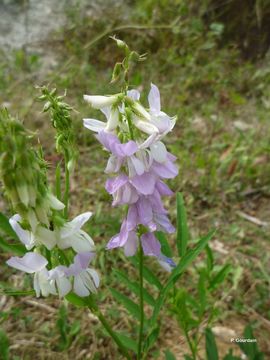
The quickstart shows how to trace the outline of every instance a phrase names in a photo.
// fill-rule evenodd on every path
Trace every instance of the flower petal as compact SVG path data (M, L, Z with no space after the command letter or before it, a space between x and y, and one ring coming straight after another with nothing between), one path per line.
M151 153L153 157L153 159L159 163L164 163L167 159L167 150L165 146L161 141L158 141L154 143L150 146Z
M95 119L87 118L88 119L83 119L83 121L84 127L90 130L98 133L106 128L106 123Z
M55 246L57 241L56 234L55 232L48 229L40 225L38 225L35 235L35 241L38 243L45 245L48 250L50 250Z
M126 256L131 256L135 255L135 254L137 250L138 244L139 242L137 234L133 231L131 232L130 232L126 243L124 246L124 252Z
M160 98L160 94L159 90L157 86L151 83L151 89L148 96L148 100L151 111L152 111L158 114L159 113L161 109Z
M30 231L26 230L25 230L21 227L19 223L21 220L21 219L20 215L17 214L12 217L9 220L10 225L17 235L19 239L27 248L29 250L34 246L34 242L33 235Z
M132 100L137 101L140 99L140 92L137 90L133 89L128 91L127 92L127 96L132 99Z
M83 97L86 102L90 103L90 104L93 108L100 109L111 105L116 102L117 97L116 95L108 96L101 96L97 95L97 96L84 95Z
M155 188L156 178L151 172L146 172L141 175L134 176L134 177L130 179L130 183L137 189L137 191L144 195L149 195L153 193Z
M64 238L70 236L75 233L79 231L84 224L90 219L93 214L92 212L87 212L83 213L74 218L71 222L67 222L63 227L61 230L61 238Z
M43 256L37 253L32 252L28 252L22 257L11 257L7 262L8 265L17 269L23 271L27 273L32 273L37 272L45 268L48 263L47 259L43 257Z
M143 249L145 255L154 256L155 256L159 257L160 255L161 246L159 242L153 234L154 233L147 233L142 235L141 240L142 245Z

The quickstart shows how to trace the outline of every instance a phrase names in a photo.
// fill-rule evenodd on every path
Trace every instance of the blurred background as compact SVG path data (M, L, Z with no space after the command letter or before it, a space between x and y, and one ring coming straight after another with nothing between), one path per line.
M49 163L52 177L57 158L54 149L54 132L46 115L42 114L42 105L36 99L40 92L35 86L45 84L58 89L59 93L67 92L67 100L76 110L73 114L80 151L80 159L72 181L72 212L75 214L88 209L96 214L86 228L95 240L100 252L95 264L103 276L101 301L104 312L114 320L120 307L111 300L108 286L124 287L110 272L111 267L120 265L130 271L120 251L108 252L102 250L109 238L119 230L122 210L110 208L110 198L104 189L106 156L90 132L83 129L81 120L85 117L102 117L83 102L82 94L108 94L118 91L117 85L109 84L114 63L124 57L109 36L116 35L127 42L131 49L147 54L147 60L133 69L130 84L143 92L142 103L146 100L151 81L160 88L162 105L165 113L179 116L175 130L166 137L166 144L177 157L180 170L178 178L170 183L173 190L183 192L187 209L190 228L193 239L214 227L218 229L214 239L210 244L218 267L228 263L230 268L224 283L208 300L209 308L215 307L216 313L214 321L220 352L224 353L233 345L227 341L233 334L240 338L246 324L252 322L257 340L266 357L270 359L270 303L269 299L270 279L269 206L270 188L269 128L270 96L270 0L136 0L57 0L0 0L0 105L6 107L37 134ZM28 297L8 297L3 294L0 298L0 349L8 349L11 359L106 359L117 359L116 351L92 315L70 307L60 306L58 299L38 300ZM180 360L186 350L183 337L169 310L162 319L163 329L158 346L171 348ZM9 254L0 253L0 288L31 288L31 280L3 265ZM182 280L181 286L192 292L197 280L195 269L190 268ZM175 222L176 205L174 196L166 204ZM132 327L124 317L114 325L119 329ZM9 214L6 204L0 196L0 211ZM153 357L162 359L157 350ZM161 277L167 276L156 267ZM170 240L174 248L174 236Z

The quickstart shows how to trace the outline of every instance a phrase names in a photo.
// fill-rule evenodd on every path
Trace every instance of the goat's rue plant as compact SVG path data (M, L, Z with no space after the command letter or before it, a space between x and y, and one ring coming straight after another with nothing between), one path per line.
M15 254L6 262L11 267L33 275L33 285L37 297L42 296L57 295L76 305L88 308L95 314L124 357L128 359L146 359L150 349L154 347L159 334L159 314L183 272L205 247L212 236L212 232L198 240L191 250L188 245L189 235L182 195L177 193L177 227L176 242L177 254L172 251L165 234L173 234L175 229L163 204L162 197L174 195L164 181L176 177L178 173L175 156L168 151L162 140L174 129L176 117L171 117L161 110L160 93L156 85L150 84L147 108L140 101L140 92L129 87L129 74L132 65L144 60L146 56L130 50L123 41L113 38L119 48L125 52L125 60L116 64L113 72L112 81L121 84L119 92L112 95L84 95L84 99L95 109L99 109L105 117L105 121L89 118L83 120L84 126L95 134L97 139L108 154L108 160L105 172L108 176L105 187L108 193L112 195L112 206L123 206L123 219L119 233L107 240L107 250L122 248L127 258L137 270L134 274L134 279L130 279L120 269L115 269L114 273L138 299L138 303L115 289L110 289L114 298L124 306L136 324L131 334L125 334L114 331L101 311L94 295L99 287L100 275L89 265L95 254L95 246L93 240L81 227L91 218L92 212L86 212L69 221L70 196L69 192L70 176L74 170L78 152L71 117L71 107L63 101L65 96L58 96L55 89L41 88L40 101L45 101L44 112L50 113L51 122L56 131L56 151L63 156L56 167L55 184L51 187L47 175L48 167L41 148L37 149L33 146L33 134L26 130L20 121L13 119L5 109L1 110L0 135L0 175L6 198L10 203L13 214L9 221L1 214L1 228L16 241L12 243L1 238L0 247ZM164 284L146 264L145 257L152 257L168 274ZM64 168L64 185L61 184L61 172ZM22 295L25 293L15 290L13 294Z

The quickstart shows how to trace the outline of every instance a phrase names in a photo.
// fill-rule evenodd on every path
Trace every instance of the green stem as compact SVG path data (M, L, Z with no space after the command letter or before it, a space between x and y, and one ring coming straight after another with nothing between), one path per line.
M130 116L131 115L127 113L127 119L129 131L131 140L134 140L133 128L132 121Z
M55 173L55 190L56 196L61 202L61 164L60 161L57 165Z
M192 353L192 359L195 360L196 360L196 351L193 346L192 340L190 338L187 330L184 331L188 344L190 349Z
M143 287L143 251L141 243L140 242L139 249L139 277L140 297L140 325L139 332L138 347L137 358L138 360L142 359L142 343L143 339L144 321L144 306Z
M120 349L119 350L126 359L131 360L131 358L127 350L109 324L104 316L99 309L96 303L93 302L93 299L91 299L91 304L88 305L88 307L94 315L96 315L105 329L118 347Z
M64 206L65 204L64 213L64 217L67 218L68 218L68 213L69 199L70 181L70 174L68 168L68 159L66 155L65 157L65 184L64 201Z

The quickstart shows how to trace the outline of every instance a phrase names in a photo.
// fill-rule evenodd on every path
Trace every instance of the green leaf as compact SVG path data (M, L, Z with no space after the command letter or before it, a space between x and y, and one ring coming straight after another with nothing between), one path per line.
M132 316L134 316L138 321L140 318L140 309L138 305L136 304L130 299L125 295L124 295L118 291L112 288L110 288L110 290L114 298L124 306Z
M208 274L213 270L214 264L214 260L213 253L210 247L207 244L206 248L207 260L207 266Z
M156 322L158 314L166 298L167 294L174 284L179 278L186 269L192 262L201 252L205 247L209 240L211 239L215 232L215 229L199 240L197 244L194 249L189 250L180 260L178 264L171 274L166 284L161 290L154 309L151 320L151 324L154 324Z
M117 336L125 347L130 350L134 352L135 353L137 353L137 342L124 334L119 332L116 332Z
M86 301L85 300L74 293L70 293L65 296L65 299L72 304L78 307L87 307L88 305Z
M210 328L208 328L205 330L206 342L206 350L207 360L219 360L217 347L216 343L215 338Z
M243 343L239 342L240 343L237 343L241 349L247 356L249 360L262 360L265 358L264 357L263 353L259 351L257 344L257 342L247 342ZM244 332L244 338L247 339L255 339L254 336L252 328L249 324L245 329Z
M0 359L3 360L9 360L9 340L4 330L0 329Z
M176 237L178 252L179 256L184 256L186 252L187 248L188 238L189 238L187 220L183 197L181 193L177 193L177 239Z
M206 275L205 271L201 270L198 285L199 300L200 308L200 313L202 316L204 312L206 307L207 302L206 291Z
M118 270L114 269L114 273L119 279L122 282L136 295L139 296L140 294L140 290L139 283L137 282L133 282L122 272ZM155 301L151 294L144 288L143 290L143 294L145 302L152 306L155 306Z
M161 253L170 258L173 256L172 251L167 240L167 238L163 232L156 232L155 234L161 245Z
M9 243L1 237L0 238L0 248L5 252L9 252L16 255L23 255L26 253L26 249L25 248L22 244L16 243Z
M231 270L231 265L229 264L225 264L221 269L210 282L210 290L212 290L218 285L224 281L224 280Z
M28 296L33 295L31 296L35 295L35 291L34 290L24 291L20 291L8 289L4 289L2 290L1 288L0 294L2 293L9 296Z
M165 360L176 360L176 358L173 353L169 350L167 349L164 354L165 354Z
M146 339L144 345L144 351L147 353L148 350L155 344L157 339L159 335L160 328L159 327L155 327L150 333Z
M144 265L143 268L143 276L146 281L152 285L154 285L157 289L161 290L162 289L162 285L159 280L153 272L148 268ZM138 262L135 256L134 257L130 257L130 260L133 265L138 268Z
M228 355L227 353L223 359L224 360L241 360L241 358L239 357L234 356L232 350L231 348L228 353Z
M18 240L17 234L15 233L10 224L8 219L4 214L0 212L0 228L4 233L8 235L14 239Z

